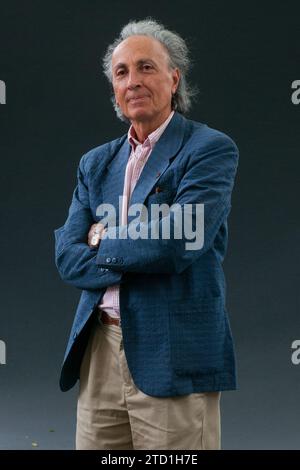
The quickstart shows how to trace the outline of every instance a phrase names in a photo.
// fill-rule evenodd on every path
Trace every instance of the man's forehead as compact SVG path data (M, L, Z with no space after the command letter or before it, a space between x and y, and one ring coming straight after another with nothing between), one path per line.
M134 56L137 61L141 60L150 59L154 60L159 59L163 57L167 57L167 54L160 42L154 38L145 36L131 36L120 43L115 49L112 55L112 61L114 64L119 61L124 62L125 58Z

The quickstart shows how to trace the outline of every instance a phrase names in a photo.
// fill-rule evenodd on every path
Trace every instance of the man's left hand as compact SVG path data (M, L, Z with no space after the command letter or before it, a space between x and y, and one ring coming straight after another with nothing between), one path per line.
M97 248L99 245L102 238L102 237L106 231L106 230L103 224L99 222L100 223L93 224L90 229L88 235L88 244L90 248Z

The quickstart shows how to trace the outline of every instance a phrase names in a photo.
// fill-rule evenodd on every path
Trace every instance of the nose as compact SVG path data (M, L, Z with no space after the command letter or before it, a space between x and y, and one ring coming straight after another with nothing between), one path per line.
M140 86L141 85L140 80L140 78L138 72L134 69L130 69L128 73L128 78L127 85L128 89L134 89Z

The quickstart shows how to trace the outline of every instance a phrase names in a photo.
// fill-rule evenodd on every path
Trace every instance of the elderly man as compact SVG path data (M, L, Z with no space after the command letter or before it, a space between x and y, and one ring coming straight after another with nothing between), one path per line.
M231 206L231 195L237 167L238 151L234 142L224 133L184 117L191 104L192 91L187 82L189 64L187 47L183 39L152 19L126 24L118 38L108 49L104 59L104 70L113 87L113 101L118 117L130 124L127 134L90 151L79 160L78 181L65 225L56 230L56 265L63 280L83 291L81 296L62 367L60 385L62 390L68 390L80 379L77 416L76 449L220 449L220 391L236 389L234 348L225 303L225 282L222 266L227 244L227 219ZM151 208L162 203L167 210L151 214L150 221L147 215ZM133 209L136 205L143 208L135 218ZM185 222L189 220L192 231L186 232ZM104 214L115 207L116 216ZM195 244L189 243L191 232L196 238ZM165 233L163 226L167 221L169 229Z

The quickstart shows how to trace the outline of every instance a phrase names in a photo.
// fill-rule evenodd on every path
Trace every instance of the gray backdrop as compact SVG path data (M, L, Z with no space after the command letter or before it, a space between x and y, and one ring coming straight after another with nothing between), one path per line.
M191 48L194 65L191 78L202 91L189 117L228 133L236 142L240 150L240 162L229 223L229 246L225 266L228 288L227 304L236 345L239 376L239 391L222 393L223 449L300 449L299 394L300 366L291 364L291 342L300 337L299 302L299 225L298 221L299 177L299 129L300 107L291 102L291 83L300 78L299 61L299 3L295 2L280 2L280 6L266 2L197 1L171 2L161 0L148 7L140 2L101 1L8 1L0 0L0 79L6 82L8 103L0 106L1 205L1 298L0 339L6 342L8 364L0 366L0 449L31 449L33 441L41 449L74 449L75 416L77 387L64 395L58 388L59 371L69 331L80 292L62 283L55 268L53 230L64 223L76 181L76 169L81 155L91 148L126 133L127 127L117 120L110 102L110 89L101 71L101 58L106 47L128 20L152 16L186 38Z

